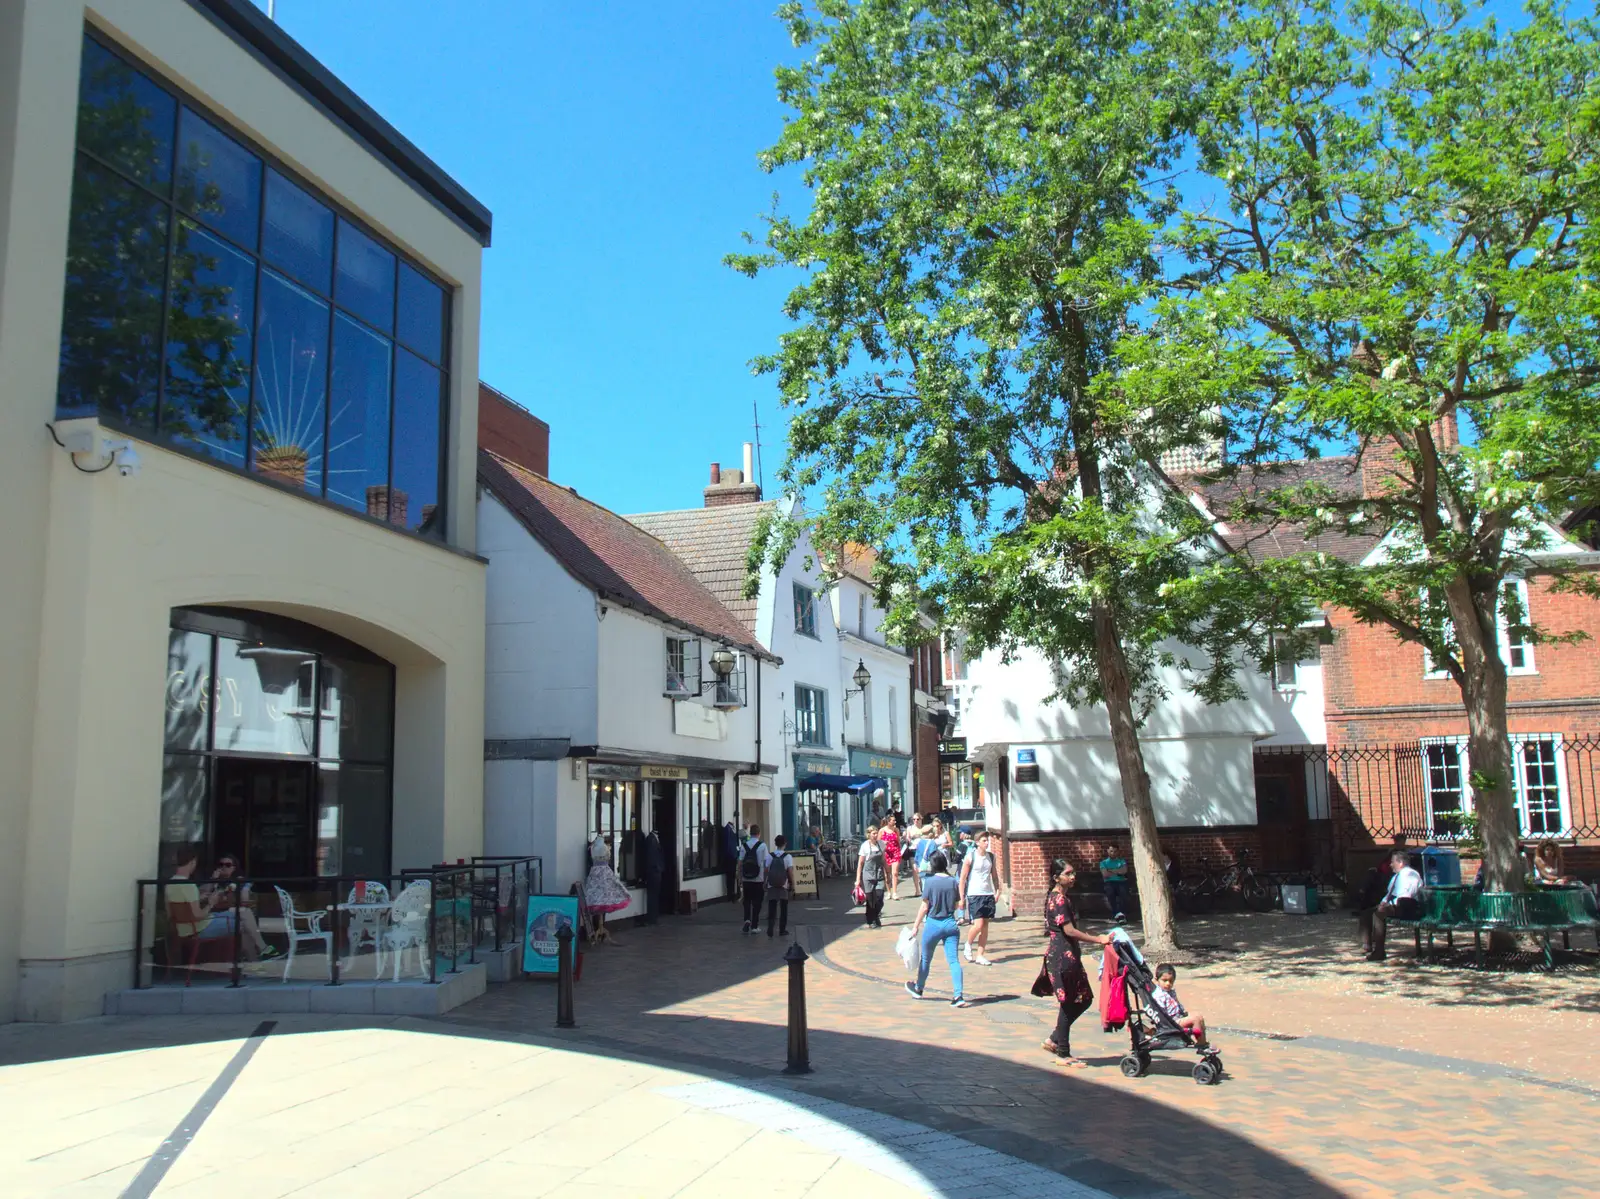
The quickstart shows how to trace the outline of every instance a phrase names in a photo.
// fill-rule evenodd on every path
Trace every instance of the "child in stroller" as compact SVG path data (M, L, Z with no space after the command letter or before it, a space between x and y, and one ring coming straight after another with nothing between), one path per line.
M1160 987L1153 972L1133 942L1119 932L1113 934L1119 963L1124 967L1132 1047L1119 1064L1126 1077L1140 1077L1148 1071L1151 1052L1192 1049L1201 1057L1191 1072L1195 1081L1203 1085L1215 1085L1222 1078L1223 1065L1217 1049L1205 1039L1202 1025L1192 1016L1181 1025L1164 999L1169 997L1176 1003L1176 997Z

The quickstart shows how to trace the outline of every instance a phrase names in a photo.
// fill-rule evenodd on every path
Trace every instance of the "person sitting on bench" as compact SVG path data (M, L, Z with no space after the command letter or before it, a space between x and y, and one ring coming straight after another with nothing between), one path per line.
M1390 857L1393 872L1383 899L1378 905L1372 917L1372 950L1367 956L1368 961L1383 961L1386 956L1385 947L1387 919L1416 920L1420 914L1419 892L1422 886L1422 876L1409 864L1409 856L1403 851L1396 850Z

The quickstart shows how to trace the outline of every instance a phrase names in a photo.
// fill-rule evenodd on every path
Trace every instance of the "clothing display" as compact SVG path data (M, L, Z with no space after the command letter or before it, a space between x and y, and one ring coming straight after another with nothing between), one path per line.
M583 888L585 906L591 913L608 913L622 910L630 904L631 897L612 868L610 849L603 837L596 836L589 846L590 867Z

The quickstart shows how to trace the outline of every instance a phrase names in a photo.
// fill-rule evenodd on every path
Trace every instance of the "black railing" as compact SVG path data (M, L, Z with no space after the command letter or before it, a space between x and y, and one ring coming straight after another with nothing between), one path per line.
M520 940L529 894L538 892L542 871L538 858L505 857L401 871L397 874L282 878L231 877L148 879L137 882L133 985L140 989L161 982L227 981L228 985L318 983L337 986L346 981L438 980L441 968L448 974L476 961L479 944L501 949ZM414 953L415 969L405 968Z
M1315 814L1308 831L1318 870L1338 863L1347 851L1391 845L1398 837L1412 844L1460 839L1471 823L1451 796L1471 790L1464 743L1442 740L1383 745L1257 747L1257 776L1265 765L1281 778L1290 759L1303 763L1307 808ZM1600 734L1539 736L1518 733L1514 737L1518 817L1525 840L1591 841L1600 838Z

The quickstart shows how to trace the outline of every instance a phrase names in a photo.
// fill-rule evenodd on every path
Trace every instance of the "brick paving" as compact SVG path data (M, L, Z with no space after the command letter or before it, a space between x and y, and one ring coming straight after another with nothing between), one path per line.
M1193 964L1184 966L1179 992L1217 1028L1228 1077L1217 1087L1195 1086L1183 1055L1159 1055L1146 1078L1126 1080L1116 1068L1128 1036L1101 1032L1091 1013L1080 1020L1074 1046L1091 1068L1073 1072L1055 1065L1037 1046L1053 1022L1053 1004L1027 995L1043 942L1031 917L996 925L989 944L993 968L967 967L969 1010L913 1001L903 993L893 937L914 911L912 900L890 905L883 931L861 929L836 886L820 901L795 903L797 938L814 954L806 973L814 1073L794 1083L805 1092L950 1131L1127 1199L1172 1196L1593 1195L1600 1187L1600 971L1593 949L1571 955L1556 974L1510 974L1413 965L1400 945L1383 966L1361 962L1349 951L1350 917L1217 916L1183 926ZM561 1036L606 1053L676 1060L708 1075L770 1076L784 1065L786 983L783 940L740 936L734 909L712 904L695 915L621 933L622 944L588 954L577 996L579 1028ZM500 987L446 1019L483 1032L553 1033L553 991L541 982ZM930 975L930 994L949 985L942 959Z

